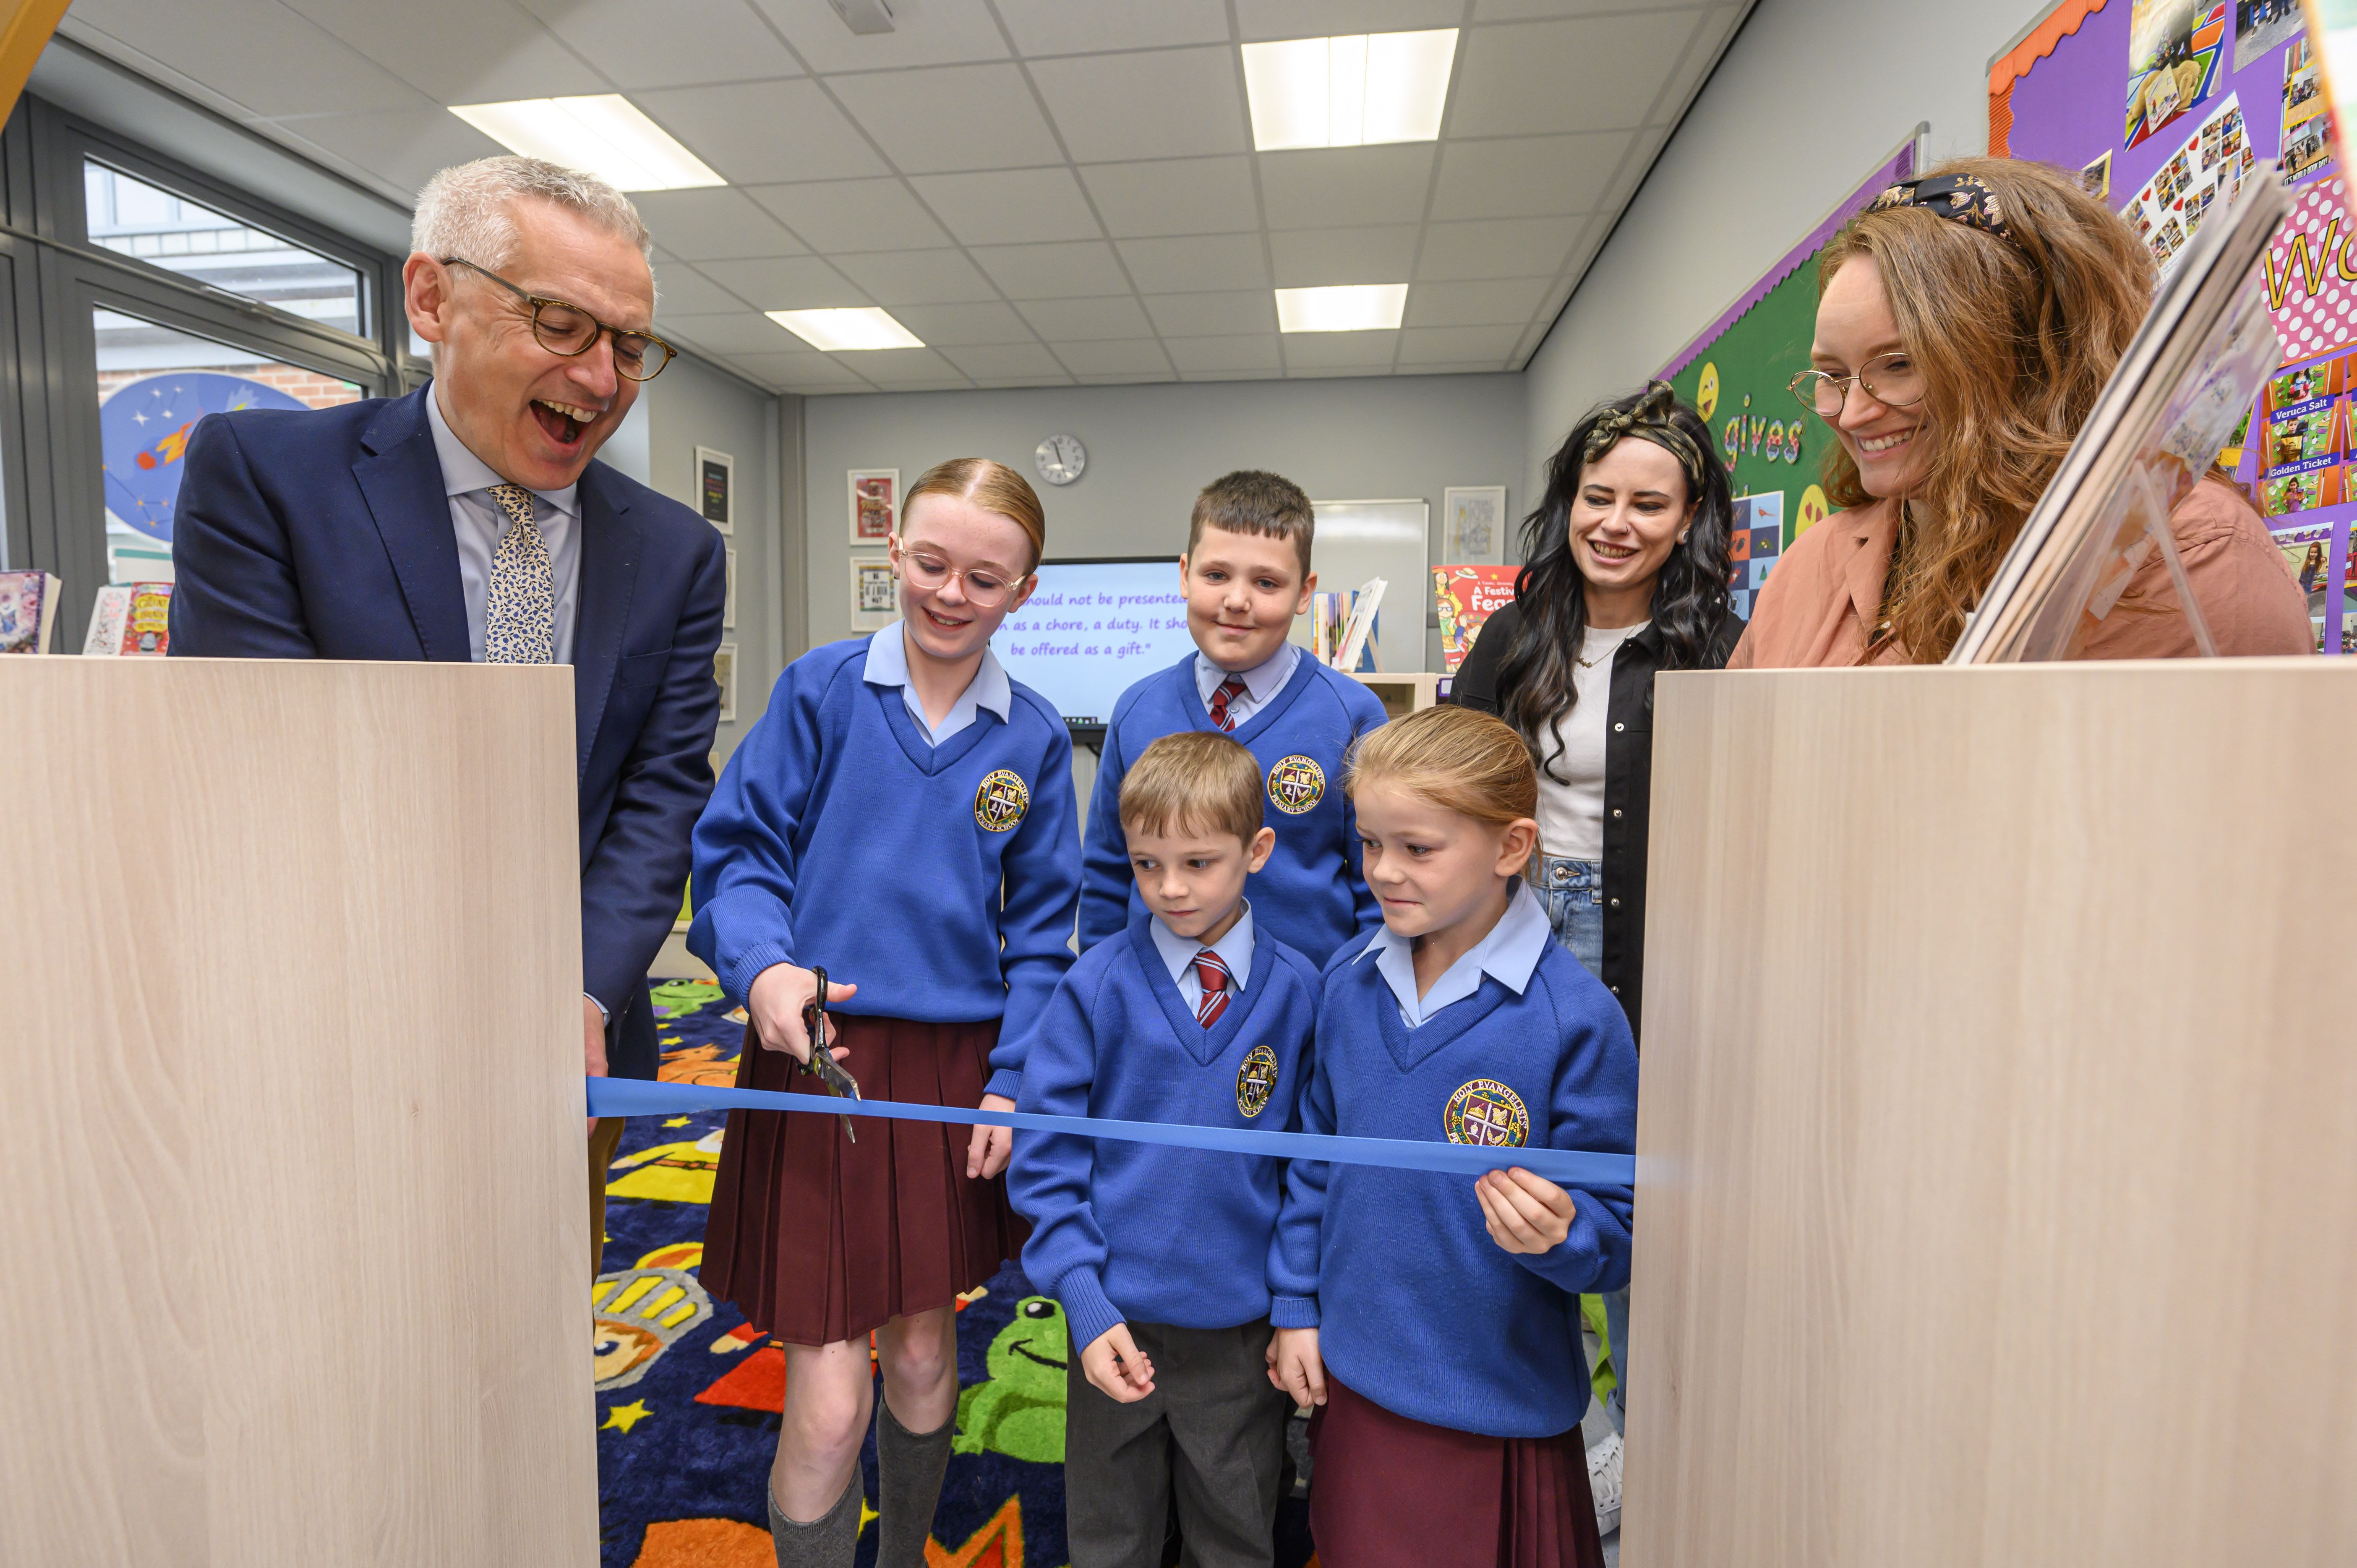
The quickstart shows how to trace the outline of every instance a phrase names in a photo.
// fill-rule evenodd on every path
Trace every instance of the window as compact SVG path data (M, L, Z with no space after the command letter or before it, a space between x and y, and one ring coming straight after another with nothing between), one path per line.
M198 284L243 296L314 322L357 335L362 332L361 272L227 215L91 159L84 159L83 177L88 237L93 245L151 263Z

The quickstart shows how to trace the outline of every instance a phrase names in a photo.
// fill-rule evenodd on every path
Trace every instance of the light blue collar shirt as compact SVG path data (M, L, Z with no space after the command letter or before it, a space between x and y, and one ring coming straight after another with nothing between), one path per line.
M444 419L436 387L426 397L427 417L445 485L457 550L472 660L482 661L486 638L486 604L495 550L512 522L488 493L492 486L508 482L462 442ZM549 552L554 600L553 652L556 663L570 663L577 616L580 567L580 514L576 484L558 490L534 490L534 521Z
M1277 651L1261 664L1240 674L1246 690L1242 696L1232 699L1227 712L1238 726L1268 703L1291 680L1302 650L1290 641L1281 644ZM1212 696L1231 674L1200 651L1195 665L1199 694L1208 710Z
M908 710L920 734L936 746L975 723L979 709L987 709L1005 723L1010 716L1012 696L1009 678L986 644L976 672L937 728L931 723L910 680L904 624L897 620L873 635L861 678L867 683L900 689Z
M1433 1018L1443 1008L1475 995L1485 973L1521 996L1553 933L1543 906L1528 886L1518 879L1507 908L1492 929L1449 967L1423 996L1418 997L1414 967L1413 940L1382 927L1355 962L1372 957L1394 994L1405 1025L1412 1030Z
M1203 944L1181 938L1168 929L1158 917L1151 917L1147 925L1157 950L1191 1014L1199 1009L1204 992L1192 962ZM1237 922L1218 940L1208 945L1228 968L1232 993L1239 994L1246 988L1250 976L1254 942L1254 921L1247 900Z

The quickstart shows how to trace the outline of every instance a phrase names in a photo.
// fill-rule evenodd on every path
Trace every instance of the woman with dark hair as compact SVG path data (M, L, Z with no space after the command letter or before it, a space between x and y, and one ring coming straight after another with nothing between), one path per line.
M1640 1047L1652 687L1658 671L1723 668L1744 628L1728 608L1732 508L1727 479L1702 419L1661 383L1598 406L1576 426L1549 463L1546 492L1525 521L1524 559L1514 600L1485 623L1452 688L1452 701L1501 716L1522 736L1538 767L1540 843L1535 876L1556 938L1619 999ZM1620 1455L1618 1434L1589 1456L1600 1529L1618 1525ZM1607 1325L1617 1384L1607 1407L1617 1430L1623 1422L1627 1292L1606 1296Z

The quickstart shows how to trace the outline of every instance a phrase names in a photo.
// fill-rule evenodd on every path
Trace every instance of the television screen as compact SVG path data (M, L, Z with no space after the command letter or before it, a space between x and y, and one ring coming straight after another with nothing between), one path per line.
M1021 611L1006 619L992 640L993 650L1010 676L1048 698L1073 729L1094 729L1108 724L1120 693L1144 676L1172 665L1192 650L1175 555L1149 557L1044 560L1038 568L1039 587Z

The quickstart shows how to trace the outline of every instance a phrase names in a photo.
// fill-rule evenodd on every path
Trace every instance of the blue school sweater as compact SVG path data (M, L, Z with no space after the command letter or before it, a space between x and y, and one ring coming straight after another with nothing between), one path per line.
M1472 1177L1297 1161L1291 1165L1273 1277L1276 1326L1319 1326L1321 1358L1345 1384L1395 1413L1433 1424L1500 1437L1550 1437L1578 1423L1589 1395L1577 1295L1618 1288L1628 1283L1632 1190L1619 1186L1573 1190L1577 1212L1566 1242L1541 1256L1507 1253L1488 1236ZM1636 1051L1621 1011L1607 991L1563 948L1549 942L1521 997L1493 979L1410 1031L1373 960L1352 961L1363 940L1339 953L1323 976L1315 1067L1300 1109L1307 1132L1471 1143L1504 1136L1557 1148L1632 1153L1638 1075ZM1500 1148L1499 1169L1512 1165L1512 1149Z
M840 1012L931 1022L1003 1021L987 1092L1014 1097L1037 1020L1068 966L1080 870L1068 734L1057 712L1033 690L1014 682L1008 720L985 711L936 748L913 724L901 690L864 682L867 637L819 647L788 666L764 713L732 756L694 833L694 919L686 943L740 1004L759 972L777 962L827 968L831 980L858 984Z
M1025 1273L1063 1303L1076 1353L1125 1319L1201 1328L1234 1327L1270 1311L1271 1248L1283 1192L1283 1160L1018 1131L1008 1175L1009 1198L1035 1228L1021 1258ZM1155 946L1145 916L1081 956L1056 991L1031 1049L1017 1105L1025 1112L1212 1126L1298 1131L1297 1105L1308 1069L1318 982L1315 967L1259 924L1257 905L1249 980L1209 1030L1199 1025Z
M1275 848L1265 867L1250 878L1248 891L1256 920L1318 965L1346 941L1380 925L1380 909L1363 881L1354 815L1340 785L1345 755L1352 741L1386 720L1382 703L1363 685L1304 654L1286 684L1230 735L1252 752L1264 778L1265 822L1275 831ZM1104 739L1086 832L1079 942L1082 951L1119 933L1146 908L1136 893L1118 811L1119 789L1126 770L1154 739L1191 730L1216 732L1197 685L1194 651L1177 665L1140 680L1119 698Z

